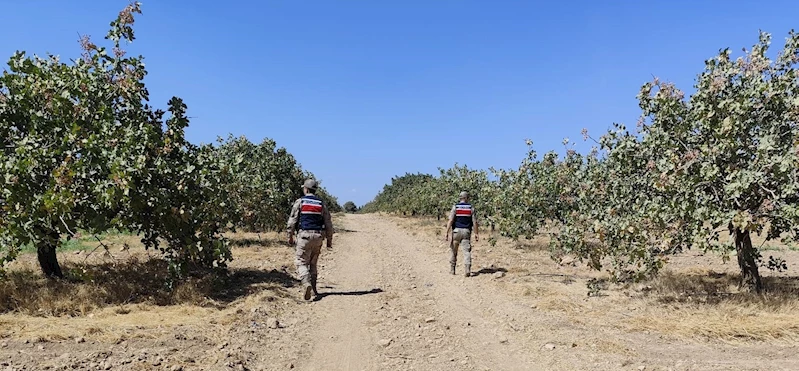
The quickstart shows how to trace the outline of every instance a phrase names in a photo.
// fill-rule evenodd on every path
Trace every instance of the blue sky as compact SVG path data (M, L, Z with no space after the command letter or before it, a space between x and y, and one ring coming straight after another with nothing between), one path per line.
M720 48L731 47L736 52L757 42L759 28L774 35L774 49L780 48L789 29L798 27L799 2L776 0L765 6L758 1L443 1L176 1L143 1L143 13L136 21L137 40L126 48L131 53L144 55L149 73L146 80L154 105L164 107L172 95L185 99L193 120L186 134L193 143L212 142L217 136L244 135L256 142L270 136L294 154L303 167L315 173L341 203L351 200L361 205L372 198L392 176L409 172L436 172L437 167L449 167L457 162L474 168L515 167L527 153L524 139L531 138L537 151L560 150L563 137L575 139L581 151L591 147L580 139L582 127L597 136L617 121L633 127L639 113L635 97L641 85L655 75L689 91L706 58L714 56ZM5 1L0 16L5 36L0 39L0 56L7 58L16 50L72 58L79 57L78 32L101 42L109 23L128 2L112 0Z

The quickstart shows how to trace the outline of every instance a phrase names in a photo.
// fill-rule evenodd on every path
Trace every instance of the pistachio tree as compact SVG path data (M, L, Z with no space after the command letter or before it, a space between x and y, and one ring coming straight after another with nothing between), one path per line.
M596 152L582 158L573 157L574 162L569 176L572 182L559 189L560 194L553 199L567 200L565 209L560 212L561 224L551 243L555 255L572 254L584 261L593 269L606 270L613 281L641 280L656 274L663 265L667 256L677 251L687 242L683 216L672 206L673 196L655 187L656 178L649 169L652 158L658 154L652 151L654 147L646 147L637 135L628 131L625 126L616 124L615 128L600 138L599 145L604 154L601 158Z
M436 201L437 193L436 184L438 180L430 174L414 173L407 173L401 176L396 176L391 179L391 183L385 185L381 191L372 201L363 206L362 212L386 212L410 215L422 215L431 216L435 215L438 210Z
M277 148L275 141L267 138L257 145L244 137L235 137L229 136L227 140L219 140L216 152L220 160L228 165L231 175L225 185L227 196L226 206L236 215L232 218L232 226L249 231L277 230L284 227L293 201L301 195L301 185L305 175L293 156L283 148Z
M344 211L348 213L354 213L358 211L358 207L357 206L354 202L350 201L347 201L343 206Z
M380 211L415 216L435 216L440 219L447 216L450 209L458 200L459 192L468 191L472 202L477 209L480 217L486 212L490 213L493 208L490 199L492 183L488 180L487 173L482 170L477 170L455 164L451 169L439 168L439 176L435 177L430 174L416 174L406 173L405 175L392 178L392 182L384 186L383 190L374 199L362 208L362 212L376 212Z
M799 35L791 31L783 49L774 61L767 56L771 39L769 34L761 32L759 42L742 57L732 59L730 49L725 49L715 58L707 60L695 86L696 92L690 98L670 84L657 81L644 85L639 96L645 120L643 124L648 146L660 149L650 165L651 171L659 177L656 186L672 195L676 209L686 212L687 221L692 227L694 245L704 248L736 253L743 286L758 292L764 288L758 269L761 253L752 242L752 234L762 235L766 240L781 239L785 241L795 239L799 230L799 110L799 76L796 69L799 58Z
M490 189L491 206L494 211L491 220L496 226L501 235L517 239L521 237L531 238L540 233L547 224L559 224L563 222L566 214L573 209L575 187L582 180L576 175L583 163L583 156L572 150L568 150L565 157L561 159L555 151L547 152L542 159L538 160L538 154L532 147L532 142L528 140L528 153L517 169L490 169L497 180ZM563 144L569 144L567 139Z
M799 94L796 66L799 61L799 35L791 32L782 51L773 62L767 55L771 36L761 32L759 43L739 58L733 60L729 49L722 50L717 57L707 60L695 86L696 92L689 98L672 84L656 80L643 86L638 97L642 113L637 133L631 133L620 125L600 139L605 157L589 162L580 176L586 184L580 189L578 208L571 214L555 245L586 259L597 269L609 258L617 269L617 277L638 278L658 270L667 254L691 247L719 251L726 258L734 251L740 269L742 286L758 293L764 288L759 271L761 252L752 242L752 234L762 235L765 240L794 240L799 232L799 172Z
M14 53L0 79L0 262L11 261L25 244L35 245L42 270L49 277L63 276L55 254L62 236L72 236L81 231L96 233L115 228L141 233L146 247L161 249L177 269L191 262L207 266L221 266L231 257L226 243L218 232L228 216L213 202L220 200L219 175L226 172L209 154L209 148L191 145L184 139L184 130L188 123L185 104L177 97L169 101L169 115L148 105L149 93L143 81L146 74L142 57L129 57L121 47L123 42L133 42L134 15L140 12L140 4L134 3L122 10L112 24L106 38L112 45L111 49L96 45L87 36L81 39L82 57L65 64L57 56L29 57L23 52Z

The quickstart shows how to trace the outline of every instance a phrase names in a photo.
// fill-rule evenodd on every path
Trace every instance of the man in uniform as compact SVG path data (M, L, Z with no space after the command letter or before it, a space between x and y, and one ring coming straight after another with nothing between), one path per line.
M469 202L469 193L464 191L459 194L459 202L452 207L445 233L445 240L450 243L451 255L450 260L451 272L454 276L457 262L458 246L462 249L463 253L465 273L465 277L471 277L471 245L470 241L472 232L474 229L475 242L479 241L478 230L478 225L474 208Z
M295 244L295 230L296 232L296 255L295 262L299 278L302 282L305 300L310 300L312 295L318 295L317 286L317 264L323 241L327 239L327 248L332 248L333 227L330 214L326 206L320 198L315 195L318 185L315 180L309 179L303 183L303 190L304 196L294 202L287 225L288 240L289 244Z

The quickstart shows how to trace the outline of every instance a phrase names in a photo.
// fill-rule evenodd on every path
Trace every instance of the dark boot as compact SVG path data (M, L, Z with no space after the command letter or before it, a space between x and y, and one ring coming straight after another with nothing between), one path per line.
M311 277L311 281L312 291L314 296L318 296L319 294L317 288L317 278L318 277L315 276Z
M465 277L469 277L471 276L470 267L471 266L467 265L465 267L465 271L464 275Z
M456 267L455 265L452 265L450 271L451 274L454 275L455 275Z
M309 278L308 280L307 278L302 281L303 290L304 294L303 296L304 300L310 300L312 296L313 288Z

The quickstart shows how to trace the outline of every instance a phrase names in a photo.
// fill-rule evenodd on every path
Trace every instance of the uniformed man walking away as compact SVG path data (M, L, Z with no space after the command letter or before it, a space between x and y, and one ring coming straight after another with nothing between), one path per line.
M305 300L310 300L313 295L318 295L316 284L318 275L317 264L321 250L323 239L327 239L327 248L332 248L333 227L330 213L322 200L315 195L318 185L315 180L309 179L304 182L303 187L304 196L294 202L287 225L288 240L289 244L295 244L295 230L296 232L296 255L295 262L299 278L302 283Z
M474 230L475 242L479 241L478 229L478 225L474 208L469 202L469 193L464 191L459 194L459 202L452 207L445 233L445 240L450 243L451 255L450 260L451 272L454 276L457 262L458 247L463 251L464 268L465 270L464 274L466 278L471 276L471 238L472 230Z

